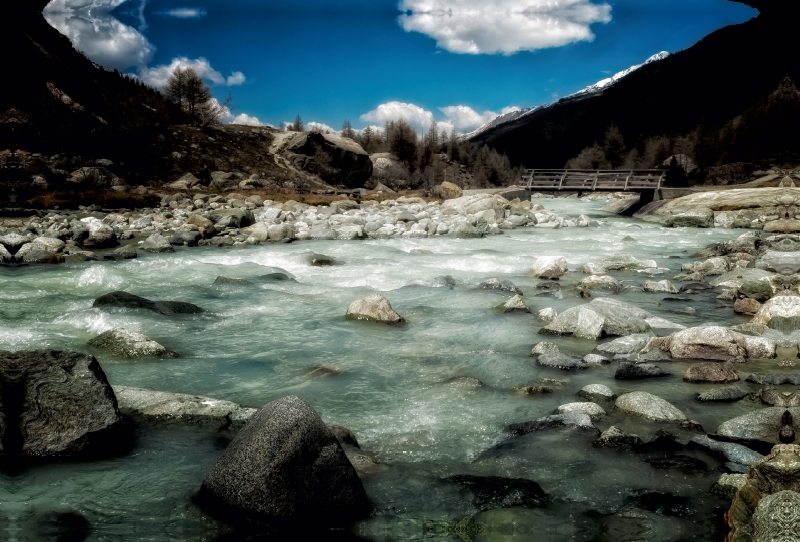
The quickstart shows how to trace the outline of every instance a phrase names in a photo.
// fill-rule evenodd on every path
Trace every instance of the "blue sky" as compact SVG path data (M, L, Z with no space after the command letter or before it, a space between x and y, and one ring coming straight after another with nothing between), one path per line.
M45 12L49 21L98 64L136 75L158 87L171 69L178 65L192 65L205 77L220 100L230 92L237 107L227 120L276 125L300 114L306 123L317 122L339 130L346 117L356 128L383 124L386 119L404 117L420 129L435 119L444 129L471 130L507 108L525 108L553 101L644 60L661 51L675 52L687 48L717 28L750 20L757 13L745 5L723 0L416 0L55 0Z

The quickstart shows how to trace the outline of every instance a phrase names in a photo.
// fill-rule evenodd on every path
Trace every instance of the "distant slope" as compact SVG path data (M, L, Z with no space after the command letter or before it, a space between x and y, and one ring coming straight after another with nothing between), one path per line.
M613 122L619 126L629 145L634 145L637 137L689 131L702 121L721 126L773 91L786 75L800 82L800 58L793 29L798 1L749 1L743 2L763 10L759 16L745 23L724 28L711 34L689 49L643 66L599 91L580 94L487 128L470 139L477 144L485 143L509 156L513 162L532 167L561 167L582 149L602 139L606 127Z
M663 51L648 58L644 63L636 65L619 72L611 77L602 80L581 90L567 96L555 102L529 108L509 112L498 116L474 131L463 136L466 139L471 139L493 128L529 115L535 112L555 107L560 104L582 98L602 92L615 83L647 64L661 60L669 56L669 53Z

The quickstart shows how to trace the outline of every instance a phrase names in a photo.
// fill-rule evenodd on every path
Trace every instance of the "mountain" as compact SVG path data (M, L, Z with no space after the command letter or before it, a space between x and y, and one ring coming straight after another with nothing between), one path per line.
M800 58L797 54L793 26L800 9L800 3L795 0L740 0L761 12L758 16L747 22L718 30L688 49L645 64L617 80L563 99L556 103L524 112L508 119L500 119L470 137L471 142L488 145L509 156L512 162L538 168L559 168L583 149L602 139L606 128L612 123L617 124L629 147L639 138L674 133L686 133L702 123L720 127L772 93L787 76L800 82Z
M581 90L567 96L557 101L543 105L509 112L498 116L470 133L464 135L463 138L468 140L474 138L492 128L518 119L536 112L552 108L564 103L596 94L601 93L609 87L628 75L645 65L661 60L669 56L668 52L663 51L648 58L644 63L633 66L617 73L611 77L602 80Z
M45 153L63 153L88 156L122 155L153 126L180 117L180 112L159 93L129 78L99 67L73 48L69 40L48 24L41 14L48 0L26 0L10 3L10 15L0 20L0 45L7 53L4 67L7 77L0 89L0 149Z

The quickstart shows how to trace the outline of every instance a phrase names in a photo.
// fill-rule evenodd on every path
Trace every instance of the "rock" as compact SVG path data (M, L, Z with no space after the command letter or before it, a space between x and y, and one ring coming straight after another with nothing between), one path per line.
M224 221L226 222L228 227L239 228L243 228L255 224L255 218L251 210L240 208L234 208L232 209L217 209L206 214L207 219L216 225Z
M600 264L594 263L586 263L582 269L584 274L593 275L605 275L608 270Z
M91 227L89 227L89 235L83 240L82 245L85 248L99 249L106 248L112 248L118 246L119 244L116 234L110 226L104 224L97 222L99 223L92 223Z
M739 400L749 395L749 392L738 386L726 386L728 387L717 388L698 394L697 399L702 402L713 402L734 401Z
M612 448L631 447L635 448L642 445L642 441L638 435L627 433L615 426L612 426L601 434L599 438L592 443L592 446L596 448Z
M696 435L690 439L689 445L724 457L727 461L737 463L749 467L765 457L751 449L739 444L714 440L705 435Z
M760 409L726 421L717 428L717 434L726 437L756 440L777 438L786 421L782 419L786 412L790 412L789 426L796 432L800 431L800 408L769 407Z
M747 280L749 281L744 281L738 289L739 292L749 298L758 302L765 302L773 296L773 290L769 280Z
M739 290L745 283L752 281L759 281L768 280L776 274L764 270L751 268L737 268L733 270L716 277L709 282L712 287L728 288ZM772 295L771 288L769 294Z
M309 265L316 267L330 266L341 265L341 262L334 258L329 256L313 253L308 255L306 259Z
M46 237L42 236L34 239L33 244L48 252L55 253L59 252L65 248L65 242L61 240L56 238Z
M693 364L687 369L683 381L694 383L716 383L725 384L739 381L739 377L731 363L727 362L706 362Z
M778 220L771 221L764 225L763 232L777 232L787 234L800 232L800 220L790 219L780 219Z
M135 245L126 245L118 248L112 253L123 259L134 259L138 257L137 251Z
M781 407L800 407L800 393L797 391L792 392L784 391L779 391L773 388L765 388L758 391L758 396L763 404Z
M608 290L614 293L620 293L624 288L623 284L615 278L608 276L592 275L581 280L579 284L581 286L588 289L593 289Z
M506 209L510 207L509 201L500 196L492 194L481 193L448 200L441 205L444 210L451 209L455 210L460 214L467 215L471 214L474 215L483 211L493 209Z
M13 233L8 233L0 237L0 243L11 255L15 255L22 246L28 242L27 238L17 233L11 232Z
M115 453L125 442L124 426L117 407L117 401L104 373L94 357L77 353L46 350L17 352L0 352L0 379L2 383L1 402L4 414L0 419L1 442L0 450L5 456L60 457L87 457Z
M356 320L365 320L396 325L404 323L405 319L392 309L391 305L387 299L377 294L373 294L363 299L353 302L349 307L346 315L347 319Z
M597 366L610 364L610 360L606 357L595 354L587 354L582 360L589 365L597 365Z
M114 328L88 341L87 345L107 351L118 357L129 359L144 357L177 358L182 357L142 334L122 328Z
M199 231L181 231L170 237L168 241L170 245L181 246L188 246L190 247L197 246L199 241L203 237Z
M218 276L215 280L213 284L219 286L223 286L227 285L232 286L237 286L254 287L255 284L247 280L243 279L231 278L222 276Z
M335 436L325 425L310 405L298 397L291 396L270 403L253 415L205 477L199 497L207 508L222 515L268 522L281 521L312 521L315 526L343 526L368 515L367 496L354 468L347 458Z
M657 281L653 281L649 280L644 283L644 291L652 293L666 293L675 294L679 292L679 290L667 280Z
M559 406L554 412L554 414L563 414L571 412L576 412L586 414L593 421L599 420L606 416L606 411L599 405L593 402L576 402L574 403L570 403Z
M616 302L608 298L598 298L588 304L568 309L560 314L549 324L540 330L540 334L563 335L573 335L580 338L593 339L613 335L622 336L645 332L650 330L650 325L640 317L653 315L626 303Z
M791 296L783 295L774 297L766 301L753 318L752 323L765 325L771 328L789 333L800 328L797 323L800 322L800 297L796 296Z
M552 308L546 308L538 311L537 316L537 320L543 323L548 324L552 322L558 315L557 311Z
M590 366L583 361L561 353L544 353L538 356L537 363L541 366L550 368L554 368L562 370L579 370L586 369Z
M588 415L578 412L568 412L570 413L552 415L537 419L532 421L508 425L507 430L514 436L521 436L550 429L559 429L566 428L599 433Z
M671 373L667 372L655 365L647 363L638 364L625 361L620 361L615 373L614 378L620 380L626 380L641 379L653 377L657 377L670 376Z
M445 199L450 199L461 198L463 195L463 190L458 186L452 183L445 181L439 185L434 188L433 193L434 197Z
M37 248L27 251L23 254L24 247L18 252L17 259L22 254L22 262L32 264L61 263L62 257L56 254L43 249Z
M559 347L555 344L551 342L546 341L542 341L534 346L531 352L531 356L535 356L545 354L556 354L560 353Z
M347 428L337 425L330 424L326 426L333 433L340 445L348 445L356 448L360 448L359 444L353 432Z
M800 508L800 485L797 481L800 470L800 446L783 444L775 446L769 455L756 463L751 469L745 484L738 490L729 509L725 515L727 527L727 539L736 542L746 541L763 542L785 540L792 540L800 525L800 517L797 512Z
M482 381L474 377L464 376L459 376L448 379L447 383L454 387L468 389L474 389L482 387L484 385Z
M641 352L646 353L656 348L669 353L674 359L695 359L724 361L741 363L750 358L759 358L774 357L776 345L769 340L758 337L745 336L720 326L703 326L675 332L668 337L658 338L653 338Z
M658 267L657 263L651 260L639 260L630 254L622 253L609 256L604 259L598 264L603 268L609 271L616 270L640 270Z
M530 274L535 277L548 280L557 280L567 272L567 262L565 258L558 256L545 256L537 258L530 271Z
M492 510L501 508L520 507L530 508L546 506L549 502L549 498L538 483L531 480L516 478L507 478L492 476L458 475L443 479L444 481L451 482L464 487L474 495L473 504L481 510Z
M761 307L760 303L754 299L748 298L744 298L738 300L734 305L734 312L741 314L745 314L754 315L758 313Z
M604 385L600 384L592 384L585 386L579 391L577 395L582 398L592 401L612 401L616 397L613 393L611 389Z
M154 301L122 291L115 291L97 298L93 303L93 307L113 307L135 309L146 309L164 315L170 316L184 314L196 314L206 312L201 308L191 303L172 301Z
M152 234L141 244L141 249L147 252L156 253L165 253L174 252L174 250L170 243L166 238L159 234Z
M373 176L373 163L369 156L360 145L351 139L341 137L331 134L323 134L316 132L303 132L291 136L283 150L284 156L293 163L295 167L319 176L326 182L333 185L344 185L347 189L364 188L366 182Z
M516 295L503 304L502 309L504 313L516 312L520 312L529 313L531 312L520 295Z
M222 429L237 430L241 429L257 409L249 408L231 402L200 396L172 393L120 386L114 388L120 411L133 419L141 422L176 423L191 425L210 426Z
M653 333L640 333L619 338L609 342L598 345L596 349L602 353L611 354L627 354L637 352L644 348L653 336Z
M780 252L769 250L755 264L755 268L763 269L783 275L792 275L800 272L800 252Z
M648 457L643 460L654 468L665 469L677 469L682 471L686 474L693 474L697 472L703 472L708 470L708 465L701 460L694 457L678 454L674 455L668 455L657 457Z
M478 229L467 222L460 222L450 229L449 233L452 237L459 238L479 238L483 237L483 233L481 233Z
M615 408L624 412L644 417L655 421L664 422L680 422L687 419L685 415L678 409L670 403L659 397L643 391L637 391L622 395L615 401Z
M714 493L724 498L733 499L737 491L747 483L747 474L722 474L719 479L714 485L711 490Z
M500 280L496 278L492 278L480 284L477 288L488 290L497 290L510 292L520 296L524 295L522 291L510 281L504 280Z

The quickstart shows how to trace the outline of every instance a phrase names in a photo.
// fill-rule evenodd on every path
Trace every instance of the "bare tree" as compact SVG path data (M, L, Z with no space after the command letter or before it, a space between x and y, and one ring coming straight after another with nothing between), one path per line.
M193 123L204 125L218 123L224 115L230 112L232 99L230 93L224 102L220 103L212 97L210 86L206 84L196 71L190 67L177 67L169 77L163 91L167 98L180 106L182 110Z

